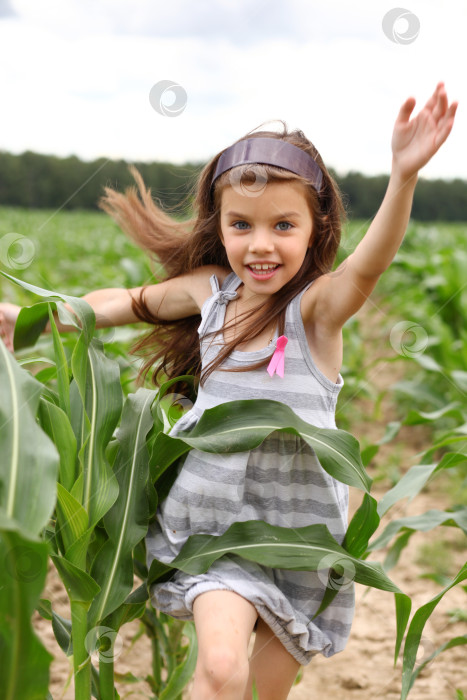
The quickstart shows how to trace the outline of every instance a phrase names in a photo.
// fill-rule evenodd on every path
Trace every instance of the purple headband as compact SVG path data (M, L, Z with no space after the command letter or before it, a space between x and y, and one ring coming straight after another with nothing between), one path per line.
M211 186L220 175L236 166L246 164L266 164L286 169L309 180L315 190L319 193L322 183L322 172L315 160L307 153L301 149L289 143L279 139L258 137L240 141L225 150L219 158Z

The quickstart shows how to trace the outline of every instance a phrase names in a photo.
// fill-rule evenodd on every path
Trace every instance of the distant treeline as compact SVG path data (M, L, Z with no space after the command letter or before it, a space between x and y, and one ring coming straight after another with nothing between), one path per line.
M124 160L113 161L103 158L90 162L84 162L74 156L63 158L38 154L28 151L18 156L0 151L0 205L33 208L95 209L106 184L121 191L134 182L128 170L129 164ZM417 221L467 221L467 182L459 179L449 180L425 180L420 177L415 194L412 216ZM153 163L133 163L141 173L146 184L151 187L153 195L165 208L178 208L184 201L186 210L190 202L190 192L203 163L180 165L157 162ZM388 176L365 176L353 171L344 176L334 175L344 195L348 214L352 218L368 219L374 216L382 200L388 181Z

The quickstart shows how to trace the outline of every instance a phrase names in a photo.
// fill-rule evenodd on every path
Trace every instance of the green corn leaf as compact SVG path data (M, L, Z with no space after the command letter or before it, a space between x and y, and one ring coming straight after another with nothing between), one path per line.
M86 563L86 548L78 549L74 546L73 556L70 556L70 551L76 542L80 540L86 532L91 533L87 528L88 524L88 515L83 507L59 482L57 485L57 501L56 510L57 514L56 535L59 530L64 546L66 558L81 569L85 569Z
M45 619L51 621L52 619L52 606L50 600L41 598L36 606L37 612Z
M69 656L72 654L71 631L71 621L57 614L52 608L51 601L46 599L40 599L36 607L36 609L43 618L52 622L52 626L55 637L59 645L66 655Z
M66 558L75 565L84 570L86 567L86 559L89 549L90 543L95 531L93 528L88 528L81 536L71 543L66 551Z
M412 675L409 691L411 689L415 681L418 676L429 663L443 652L452 648L465 645L467 644L467 634L457 637L453 638L439 647L431 654L420 663L414 671ZM459 696L464 698L465 700L465 696Z
M368 541L371 536L377 528L380 520L377 514L377 501L365 492L361 505L354 515L348 527L342 546L350 555L360 558L367 551ZM330 568L328 579L328 584L320 606L314 616L314 618L319 616L328 606L333 600L339 591L340 587L340 574L335 570Z
M7 517L20 523L23 529L35 535L46 525L53 511L55 500L59 458L55 447L49 438L37 424L36 417L42 386L25 370L20 367L12 355L0 339L0 386L2 390L2 399L0 405L0 507Z
M187 622L183 629L183 633L188 639L188 649L185 659L177 666L168 679L167 684L159 696L159 700L171 700L174 698L178 698L192 677L195 669L198 649L195 628L193 623Z
M435 608L446 593L453 587L467 579L467 564L465 564L454 579L439 593L416 611L410 623L404 648L403 663L401 700L406 700L407 696L414 681L414 668L418 649L425 624Z
M124 406L121 424L117 436L120 446L114 462L114 471L119 484L119 495L113 506L104 518L104 525L108 536L108 540L95 559L92 574L101 587L101 593L96 598L90 611L90 620L93 625L108 615L122 603L132 589L133 581L133 572L132 551L147 533L149 514L149 507L147 493L147 483L149 478L148 455L146 444L146 437L153 424L151 406L157 392L139 388L137 393L128 396Z
M58 451L60 460L59 473L59 481L67 490L71 490L76 478L77 442L68 417L64 411L57 405L41 396L38 415L39 421L42 428L54 443Z
M55 358L57 378L58 394L60 403L60 407L68 417L70 414L70 395L69 391L70 375L68 364L63 345L60 335L57 329L51 306L49 303L49 319L51 327L53 342Z
M49 318L49 306L48 302L40 302L28 307L22 307L19 313L15 327L13 343L15 351L34 345L40 335L43 331Z
M64 584L71 602L91 603L100 590L100 586L92 579L90 575L63 557L50 555Z
M441 468L448 468L467 461L467 456L465 443L467 439L465 432L465 426L460 426L454 431L444 436L432 445L423 455L423 461L431 459L441 448L450 447L455 450L452 452L445 452L439 466Z
M463 506L453 511L442 511L435 509L426 512L418 516L410 516L405 518L397 519L389 523L383 532L369 547L370 552L382 548L386 546L394 536L402 530L419 531L426 532L441 525L459 527L467 535L467 506Z
M404 425L414 425L437 421L443 417L452 417L461 423L463 420L463 416L460 402L456 401L448 404L439 410L430 412L425 412L412 409L408 413L403 422Z
M348 527L343 543L343 548L355 557L361 557L367 550L369 540L378 527L380 520L377 511L377 503L375 499L368 494L364 494L363 500L361 505L355 513Z
M234 522L222 536L196 535L189 537L179 554L170 564L160 564L155 561L151 564L149 575L149 583L153 583L160 570L175 568L194 575L206 572L215 560L226 554L234 554L268 567L292 570L313 571L340 566L346 568L356 582L384 590L401 593L399 589L387 576L379 564L360 560L350 555L332 536L326 526L321 524L292 529L273 526L261 521Z
M102 625L118 631L121 626L143 616L146 608L146 603L149 598L148 587L144 583L127 597L125 601L108 616L102 620Z
M391 490L389 490L378 503L378 513L381 518L396 502L405 498L413 499L423 488L431 477L442 470L451 468L462 462L466 461L466 457L460 454L445 453L439 463L425 464L420 464L410 468Z
M192 448L208 452L238 452L250 450L259 445L274 431L284 431L298 435L313 448L323 468L333 477L347 484L368 491L372 482L366 473L361 462L358 441L344 430L317 428L302 420L287 406L276 401L256 399L228 402L205 411L196 426L190 432L171 437L160 432L156 439L151 460L151 477L158 479L173 461Z
M324 593L323 598L319 607L312 619L317 618L332 602L338 593L339 592L339 588L338 584L333 587L332 582L332 569L329 573L328 584Z
M387 553L383 563L383 567L386 572L390 571L398 562L403 549L407 546L410 539L414 531L405 531L399 535L395 541L391 546Z
M375 444L372 444L363 449L361 453L362 464L366 467L371 461L379 451L379 445Z
M62 322L83 329L86 345L90 342L95 326L95 316L91 307L85 300L38 287L16 278L1 270L0 272L3 276L27 290L51 302L61 301L69 304L75 314L76 318L61 305L57 303L57 309L59 317ZM15 349L19 349L22 345L16 343L17 339L28 337L28 345L35 342L48 321L48 308L41 303L38 311L21 311L17 321L18 331L15 326ZM33 338L32 327L36 329L37 335Z
M153 406L153 413L155 430L156 436L159 431L168 432L183 412L184 408L191 408L195 400L195 388L196 378L191 375L180 375L164 383L160 386L155 400ZM173 388L182 383L190 387L190 398L177 393L173 394ZM176 403L180 401L180 409L173 419L171 415L167 415L167 411L172 414L171 404ZM163 399L169 399L168 406ZM172 392L168 391L172 388Z
M49 676L49 667L53 658L42 645L34 633L31 623L31 618L45 583L47 568L48 549L47 544L33 539L13 521L0 512L0 561L2 565L0 592L0 697L4 700L43 700L47 692Z
M118 493L118 484L106 457L105 451L120 417L123 398L118 364L104 355L101 343L94 338L87 348L83 342L78 341L73 352L72 363L74 377L85 412L83 416L82 430L83 442L79 452L83 472L82 495L81 503L88 513L90 527L94 526L105 514L116 500Z
M395 595L396 617L396 638L395 647L394 664L396 664L399 654L404 635L410 615L412 604L412 602L409 596L403 595L396 593Z
M397 623L397 638L401 640L408 619L404 613L410 609L410 599L389 579L379 563L364 561L352 556L336 542L325 525L314 525L293 529L272 526L262 521L235 522L222 536L196 535L189 537L179 554L169 565L154 560L151 565L148 577L148 585L169 577L171 569L176 568L194 575L206 572L214 561L227 554L234 554L268 567L292 570L313 571L333 569L338 572L343 571L346 579L369 586L396 593ZM328 585L320 609L324 610L334 597L334 592Z

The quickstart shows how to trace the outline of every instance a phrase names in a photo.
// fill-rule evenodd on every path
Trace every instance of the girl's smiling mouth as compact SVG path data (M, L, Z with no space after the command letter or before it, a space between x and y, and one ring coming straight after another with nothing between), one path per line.
M251 275L255 279L259 279L263 280L270 279L275 273L281 265L278 263L252 263L245 265Z

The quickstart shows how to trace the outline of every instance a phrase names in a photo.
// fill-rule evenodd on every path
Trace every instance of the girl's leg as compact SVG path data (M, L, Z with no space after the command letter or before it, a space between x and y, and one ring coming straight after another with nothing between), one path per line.
M257 626L255 643L250 662L250 675L246 692L243 700L252 700L252 693L253 679L260 700L286 700L290 690L299 670L300 665L285 648L266 623L259 617Z
M243 697L247 684L249 672L248 657L248 644L257 616L257 612L253 605L234 592L221 590L207 592L198 596L194 601L193 610L198 642L198 658L194 678L191 700L238 700Z

